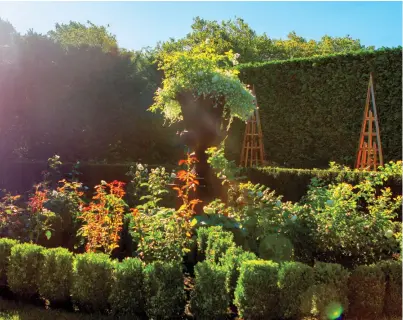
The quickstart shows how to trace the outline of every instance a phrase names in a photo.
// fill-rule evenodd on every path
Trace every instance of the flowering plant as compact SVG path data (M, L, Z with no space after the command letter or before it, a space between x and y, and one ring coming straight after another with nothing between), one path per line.
M217 54L212 44L207 41L195 47L181 52L167 53L161 53L159 67L164 73L165 77L162 83L163 87L158 89L155 95L155 102L149 110L154 111L160 110L164 115L166 120L173 122L181 120L181 108L177 100L178 94L186 92L192 92L195 98L202 97L209 97L216 101L223 99L224 103L224 113L229 113L230 117L237 117L245 121L254 109L254 97L249 89L239 80L238 75L239 71L232 67L238 63L239 54L235 54L231 51L227 52L223 55Z

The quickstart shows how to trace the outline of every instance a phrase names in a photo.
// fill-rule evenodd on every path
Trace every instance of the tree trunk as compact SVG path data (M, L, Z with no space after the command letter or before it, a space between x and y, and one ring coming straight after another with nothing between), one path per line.
M177 99L181 106L186 133L184 137L186 139L185 144L189 146L195 154L198 161L196 165L196 172L199 178L201 178L200 187L196 196L205 203L217 198L221 198L225 195L222 187L221 182L216 176L209 164L207 162L208 157L205 152L209 147L218 146L225 136L225 127L226 123L223 119L224 106L225 102L223 99L216 101L208 97L194 97L191 91L180 94L178 94Z

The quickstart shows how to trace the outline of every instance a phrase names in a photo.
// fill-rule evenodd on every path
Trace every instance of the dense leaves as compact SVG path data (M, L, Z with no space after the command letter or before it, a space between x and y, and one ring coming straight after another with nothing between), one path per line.
M373 72L375 84L375 96L379 119L383 151L385 161L401 159L401 138L402 100L402 48L367 51L314 58L241 65L241 79L246 83L254 85L260 110L265 150L268 160L282 166L302 168L325 167L331 161L350 165L354 164L364 108L370 72ZM244 125L239 123L232 128L228 145L230 153L234 156L239 154Z

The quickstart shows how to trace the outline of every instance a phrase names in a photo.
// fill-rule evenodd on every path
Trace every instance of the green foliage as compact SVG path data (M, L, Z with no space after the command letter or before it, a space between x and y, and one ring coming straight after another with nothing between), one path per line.
M292 168L270 167L271 166L261 167L245 168L242 173L247 176L249 180L256 184L257 183L265 185L279 194L283 195L285 200L296 202L306 195L310 183L312 178L316 178L325 181L329 183L334 182L341 182L356 183L365 179L369 176L375 174L383 174L379 171L372 171L352 170L349 168L334 165L327 169L298 169ZM395 175L391 175L389 180L384 184L391 187L393 191L400 192L402 187L402 175L398 173ZM397 167L397 163L395 163L392 167ZM389 162L385 167L391 165Z
M373 262L390 257L395 253L399 252L399 248L401 229L401 224L395 221L398 215L401 204L401 195L393 197L391 189L382 185L390 178L389 174L380 175L374 174L354 185L349 184L344 182L326 185L317 179L313 179L305 201L306 206L300 211L300 217L307 225L307 236L314 240L316 251L330 261L343 261L355 265ZM387 170L380 170L385 173Z
M19 243L17 240L5 238L0 238L0 286L6 285L7 281L7 270L12 247L18 244Z
M277 287L279 266L278 264L270 261L245 261L242 265L240 271L240 275L235 292L235 304L238 308L239 316L245 319L272 319L278 317L278 297L279 291Z
M64 47L75 46L73 47L87 46L100 47L103 51L109 52L117 48L117 44L116 37L109 32L107 30L104 26L98 26L88 21L88 26L77 22L70 21L70 24L56 24L55 29L48 33L51 39L55 40L59 43Z
M217 105L220 100L223 100L224 106L224 112L232 117L237 117L243 120L247 119L254 109L253 96L250 90L239 80L237 75L240 73L231 66L237 64L238 54L234 54L231 50L223 54L218 54L213 45L206 41L188 50L168 53L162 52L159 57L160 61L159 66L164 73L163 85L162 89L158 89L155 95L155 102L150 109L152 111L161 111L166 119L174 122L182 119L181 108L178 101L178 95L187 92L191 92L195 98L200 97L208 97L213 99Z
M136 253L143 261L150 262L159 260L164 261L182 261L184 255L188 252L193 240L187 236L183 237L182 233L184 222L174 220L175 209L169 208L155 208L153 214L148 214L142 211L135 213L130 226L134 226L135 230L132 234L134 242L137 243L137 248Z
M358 266L352 273L349 280L349 288L350 314L368 319L378 319L382 314L384 305L385 293L385 276L380 266L374 264L372 265L366 265Z
M143 282L143 266L141 260L134 258L127 258L115 265L115 268L113 274L113 282L111 294L109 299L112 309L115 314L118 313L134 315L135 314L140 314L144 311Z
M328 314L332 312L337 303L337 309L347 312L349 308L348 292L349 272L339 264L316 262L314 267L315 279L315 286L313 304L314 302L314 313L318 315L322 319L328 319Z
M314 284L314 271L312 267L298 262L285 262L280 267L278 284L279 282L280 295L279 302L281 313L284 318L290 318L301 319L305 316L310 314L312 297Z
M240 267L244 261L253 260L258 260L255 254L251 252L245 251L239 247L230 247L222 257L219 261L219 265L223 266L225 269L227 274L226 287L232 301L234 297L234 294L240 272Z
M206 256L206 260L212 263L218 263L220 259L224 256L227 250L235 246L234 237L232 232L223 231L215 227L209 234L207 239Z
M249 62L264 61L278 59L288 59L298 57L302 57L339 52L353 51L366 48L361 44L360 40L349 37L332 37L325 35L318 41L312 39L308 40L302 37L297 36L295 32L290 32L285 40L281 39L272 39L264 33L259 35L241 18L232 19L220 22L208 20L196 17L191 26L191 32L185 37L176 41L172 39L161 44L159 49L169 52L191 48L208 39L213 42L216 49L220 54L232 49L241 54L240 60L242 63Z
M384 303L384 314L390 317L402 317L402 260L394 261L396 260L388 260L386 261L382 261L378 264L384 273L385 274L386 286L385 296Z
M205 261L196 264L195 269L195 284L194 289L191 294L191 299L190 303L192 312L197 319L225 319L229 302L229 295L226 286L226 272L225 268Z
M73 266L73 254L64 248L56 248L52 249L47 249L43 251L43 262L39 271L40 273L38 286L40 295L44 298L51 301L66 301L69 299L72 282Z
M240 66L242 82L254 84L261 118L265 151L271 161L281 166L303 168L323 168L331 161L350 165L354 163L363 114L370 72L374 73L376 102L380 126L383 152L385 161L401 159L402 151L401 147L402 113L402 48L382 49L374 51L364 51L311 58L269 62L260 64L246 64ZM228 144L230 153L237 157L240 151L244 124L240 122L233 124Z
M43 260L43 254L44 248L37 245L24 243L26 244L17 244L12 247L7 270L7 278L10 289L15 293L22 296L30 297L34 295L38 292L38 286Z
M86 253L75 256L73 267L73 283L71 292L73 300L81 307L88 310L95 311L105 310L108 306L108 300L111 290L113 281L112 279L112 275L114 263L110 259L108 255L101 253Z
M159 319L170 319L182 314L184 309L185 304L184 285L181 264L174 262L166 262L156 261L146 266L144 270L144 290L146 301L146 312L148 317Z

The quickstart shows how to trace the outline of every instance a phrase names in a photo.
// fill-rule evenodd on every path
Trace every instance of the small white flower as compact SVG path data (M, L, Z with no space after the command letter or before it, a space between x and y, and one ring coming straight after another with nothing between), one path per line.
M102 180L101 181L101 185L106 185L107 184L106 181Z
M140 163L139 165L138 163L137 168L139 171L143 171L144 169L144 168Z
M176 178L176 175L173 171L171 174L171 178L174 179Z
M58 195L58 192L55 190L52 191L52 196L54 196L54 197Z
M206 44L209 44L210 43L210 39L208 37L205 41Z
M389 229L389 231L388 229L385 233L385 237L390 238L393 236L393 231Z
M235 53L235 59L237 59L241 56L240 55L239 53Z

